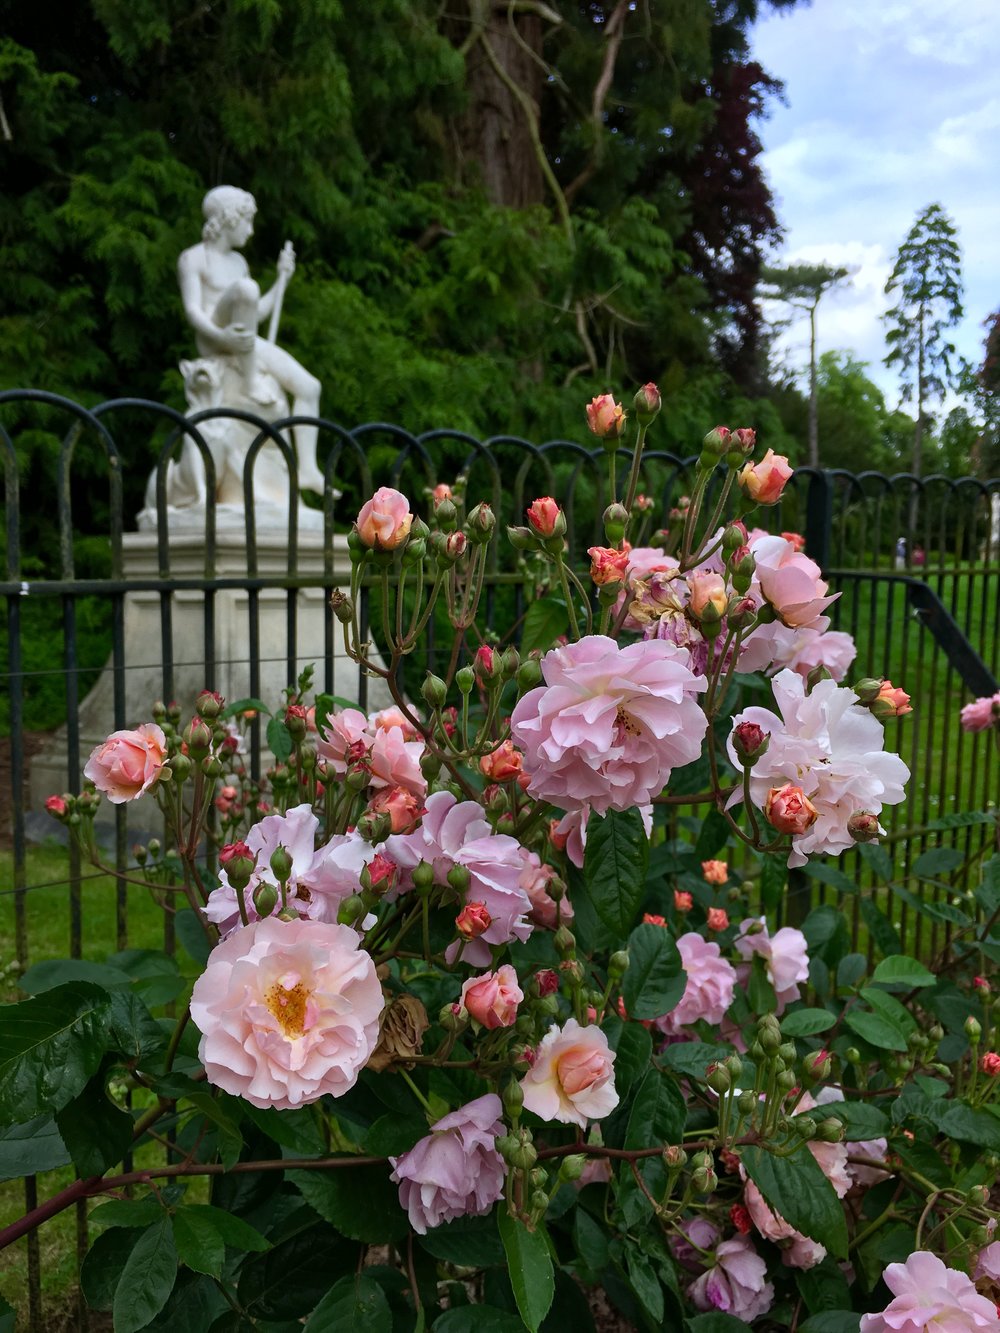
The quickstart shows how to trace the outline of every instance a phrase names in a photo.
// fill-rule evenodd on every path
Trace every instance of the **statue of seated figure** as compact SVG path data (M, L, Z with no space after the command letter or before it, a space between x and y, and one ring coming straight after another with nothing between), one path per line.
M177 265L184 312L194 331L200 359L180 362L190 414L211 407L231 407L271 422L291 414L311 416L318 416L321 383L275 342L284 290L295 269L295 252L287 241L277 261L278 279L263 295L240 251L252 234L256 203L250 193L228 185L211 189L203 200L204 225L201 242L183 251ZM214 457L219 521L235 520L243 506L243 460L259 430L248 423L222 417L201 423L198 428ZM178 459L167 464L166 495L171 524L195 525L204 509L206 486L202 455L190 437L183 438ZM259 521L276 524L287 511L289 488L287 469L278 447L270 443L261 450L254 467L254 505ZM316 461L317 427L297 424L294 435L299 490L323 491L324 479ZM156 472L147 485L145 507L139 517L140 529L156 526ZM300 505L300 520L313 527L322 521L318 512ZM268 338L260 338L256 328L270 318Z

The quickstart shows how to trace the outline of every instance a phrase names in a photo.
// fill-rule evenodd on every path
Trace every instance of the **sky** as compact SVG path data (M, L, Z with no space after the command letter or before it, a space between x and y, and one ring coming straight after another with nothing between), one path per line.
M825 295L819 310L819 350L850 350L865 363L892 407L899 403L899 379L883 366L885 329L880 317L890 302L883 290L898 248L919 212L929 203L939 202L957 225L965 285L965 318L952 334L959 351L976 364L981 363L985 320L1000 304L1000 0L814 0L810 6L801 1L788 12L769 14L756 24L752 38L753 57L785 85L785 105L772 98L770 118L756 122L765 150L762 161L786 235L772 262L820 262L858 269L849 287ZM803 319L785 337L784 358L795 367L808 364L807 320Z

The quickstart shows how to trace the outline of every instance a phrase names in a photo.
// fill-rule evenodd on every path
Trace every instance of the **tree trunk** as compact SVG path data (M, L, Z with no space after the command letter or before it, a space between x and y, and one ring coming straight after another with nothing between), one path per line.
M473 1L469 9L486 15L479 40L472 42L466 56L467 103L456 124L455 143L459 176L465 179L476 173L489 200L497 205L519 209L543 202L546 195L542 172L532 137L529 117L538 121L545 74L540 59L542 44L542 20L534 14L514 15L509 22L507 2L481 5ZM468 37L469 22L456 22L453 29L460 41ZM521 99L511 84L521 91Z
M817 468L819 464L818 433L818 400L816 354L816 321L817 301L810 309L810 382L808 424L808 454L810 466Z

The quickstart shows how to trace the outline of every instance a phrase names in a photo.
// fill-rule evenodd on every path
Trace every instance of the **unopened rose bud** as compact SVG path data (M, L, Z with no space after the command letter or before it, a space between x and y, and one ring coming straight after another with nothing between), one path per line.
M971 1044L974 1046L978 1045L982 1034L982 1029L981 1025L977 1019L970 1015L965 1021L964 1026L965 1033Z
M560 926L554 934L554 947L561 958L567 958L575 953L576 947L576 939L566 926Z
M738 474L738 483L746 495L754 504L765 505L772 505L778 502L787 483L793 474L786 457L775 454L770 448L758 464L747 463Z
M455 864L449 870L446 877L447 882L452 889L461 896L467 892L471 883L471 873L465 865Z
M468 540L464 532L456 531L448 535L444 547L445 559L450 563L455 563L464 555L468 544Z
M517 1118L520 1114L524 1100L523 1091L520 1084L517 1080L511 1079L506 1084L503 1093L503 1102L505 1110L509 1118Z
M872 714L878 719L883 721L895 717L899 717L911 712L910 697L905 691L898 687L894 687L890 680L883 681L878 694L870 706Z
M199 717L209 720L213 720L218 717L222 710L225 702L223 697L215 691L203 690L198 695L195 701L195 710Z
M694 1190L699 1193L710 1194L718 1188L718 1179L714 1170L702 1167L692 1172L691 1183Z
M766 753L770 739L770 733L765 732L757 723L743 722L736 726L733 733L733 747L737 757L745 767L751 767Z
M707 910L706 918L706 922L708 930L714 932L720 932L729 928L729 920L727 912L723 908L712 907Z
M275 887L266 881L262 881L253 889L252 898L255 911L261 919L268 917L272 914L279 901L279 896Z
M817 1125L814 1119L806 1115L800 1115L793 1118L791 1122L791 1126L794 1132L803 1140L809 1140L815 1137L817 1132Z
M629 516L628 512L621 503L615 502L608 505L604 512L603 519L605 536L609 546L617 548L622 543L624 539Z
M996 1052L991 1051L983 1054L979 1062L981 1071L990 1078L1000 1077L1000 1055Z
M702 442L702 466L706 466L722 458L728 452L731 434L730 429L724 426L718 426L705 435Z
M190 758L199 760L207 754L212 744L212 731L202 718L194 718L184 730L183 736Z
M611 955L608 965L608 972L609 980L616 982L620 981L629 966L629 956L627 951L623 950L618 950Z
M291 704L285 709L284 721L293 741L302 741L305 737L308 729L307 710L302 704Z
M46 798L45 803L45 809L51 816L61 821L65 819L70 811L70 805L62 796L55 794Z
M680 1145L668 1145L663 1148L662 1155L665 1166L670 1170L674 1171L682 1169L688 1163L688 1155Z
M507 526L507 533L508 539L515 550L520 552L529 551L537 551L539 547L539 540L530 528L522 526Z
M633 408L638 424L648 426L660 412L662 403L660 391L655 383L649 382L642 386L636 393L633 400Z
M609 393L593 398L586 408L587 424L592 433L605 441L617 441L625 431L626 415L623 409Z
M568 528L564 512L552 497L547 496L535 499L526 511L529 527L534 534L546 541L563 538Z
M543 969L536 974L534 980L535 987L540 998L545 998L556 993L559 983L557 973L552 969Z
M984 1207L990 1202L990 1189L985 1185L980 1184L970 1187L966 1195L968 1203L972 1206L977 1207Z
M867 705L872 704L880 693L883 683L882 678L862 678L851 687L858 698L858 702Z
M380 852L368 863L363 867L359 877L362 889L380 895L387 893L394 887L398 874L398 867L395 862Z
M525 693L539 685L543 677L540 664L535 658L529 658L521 663L517 671L517 685L520 693Z
M757 1105L757 1094L750 1090L746 1090L740 1094L737 1100L737 1106L740 1114L746 1116L751 1114Z
M455 681L460 691L464 694L470 694L475 685L475 681L476 677L473 668L469 666L461 667L456 673Z
M850 835L855 842L871 842L877 840L881 831L878 818L875 814L865 811L857 811L848 820L847 828Z
M722 551L728 557L735 551L747 545L749 535L746 525L739 519L731 521L724 530L722 540Z
M724 1064L716 1063L708 1066L706 1077L706 1081L709 1087L720 1095L729 1091L732 1085L731 1077Z
M256 868L256 854L251 851L245 842L239 841L222 847L218 854L219 864L225 871L230 884L234 889L239 890L247 886ZM152 842L149 849L152 851Z
M681 914L685 914L693 909L693 899L691 894L685 891L675 890L673 895L675 911Z
M338 909L337 918L338 923L350 926L363 919L368 910L366 903L360 895L352 895L342 901Z
M474 544L481 545L486 544L491 538L496 528L496 518L490 505L485 502L480 502L469 514L466 525L466 531L469 538Z
M492 687L499 683L501 654L498 650L494 650L490 645L482 644L477 648L473 661L473 669L477 678L482 685Z
M573 1183L581 1178L587 1159L584 1154L571 1154L562 1160L559 1170L559 1176L562 1181Z
M839 1143L845 1140L845 1125L838 1119L831 1117L819 1122L816 1128L816 1140L825 1143Z
M364 840L373 845L381 844L392 834L392 815L387 811L376 811L366 810L358 819L356 825L356 831Z
M472 940L477 938L487 931L492 923L492 917L483 902L472 902L465 905L456 918L456 930L461 937L467 940Z
M438 710L444 706L447 698L447 687L445 681L439 677L429 672L426 677L421 688L421 695L428 707Z
M291 875L293 867L293 860L291 855L283 845L279 844L272 853L269 862L272 872L280 883L285 883Z
M448 497L435 504L434 513L438 528L444 533L448 533L454 530L457 524L458 516L458 510L452 499Z
M780 788L774 787L769 790L764 807L765 816L775 829L782 833L798 836L804 834L816 821L819 815L818 811L798 785L793 783L786 783Z

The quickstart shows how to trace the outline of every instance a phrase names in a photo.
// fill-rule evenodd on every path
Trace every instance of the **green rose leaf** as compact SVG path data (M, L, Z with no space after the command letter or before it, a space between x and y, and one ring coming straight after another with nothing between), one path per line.
M348 1329L363 1329L368 1333L392 1333L393 1321L388 1301L380 1286L372 1279L364 1275L350 1275L340 1279L322 1299L306 1322L305 1333L340 1333Z
M626 939L644 893L649 849L641 814L634 808L623 812L611 811L604 817L593 813L588 821L584 871L590 898L599 917L612 933L612 942L619 943Z
M683 995L687 979L676 944L666 929L649 923L642 923L631 932L628 942L629 965L624 975L622 991L626 1010L630 1019L642 1020L655 1019L670 1012L679 1002Z
M397 1188L389 1179L390 1167L373 1165L320 1172L301 1170L288 1171L287 1177L299 1190L311 1207L342 1234L354 1240L372 1243L383 1243L401 1238L408 1231L408 1221L398 1202Z
M35 1174L62 1166L70 1161L70 1155L60 1135L55 1120L48 1116L37 1116L23 1124L17 1124L0 1131L0 1182Z
M140 1235L126 1262L114 1295L113 1316L115 1333L136 1333L152 1320L167 1302L173 1289L177 1274L177 1254L170 1217L165 1217Z
M522 657L526 657L532 650L539 649L544 651L551 648L560 635L566 633L569 623L567 606L564 601L549 597L544 597L532 602L524 616L520 649Z
M132 1116L112 1102L105 1091L105 1075L99 1073L72 1102L57 1114L56 1121L63 1140L81 1177L101 1175L122 1159L131 1146L134 1122Z
M824 1009L816 1008L805 1008L786 1014L781 1021L781 1030L783 1035L793 1037L804 1037L818 1034L829 1029L836 1021L836 1016Z
M749 1146L742 1151L742 1161L748 1175L757 1186L769 1206L799 1232L824 1246L837 1258L846 1257L848 1240L843 1207L815 1159L805 1146L790 1157L777 1157L758 1146Z
M21 1123L39 1114L59 1112L81 1093L98 1068L106 1048L108 1018L111 1001L110 994L90 982L77 981L65 983L19 1004L0 1006L0 1124Z
M908 956L896 954L884 958L876 967L872 978L873 982L885 984L899 984L914 988L920 988L936 984L937 977L917 960Z
M554 1295L554 1270L547 1240L541 1228L531 1231L517 1218L510 1215L502 1204L498 1216L498 1226L507 1259L509 1276L521 1318L531 1333L538 1333L539 1328L552 1303Z
M208 1217L191 1212L182 1207L177 1209L173 1216L173 1236L179 1261L192 1270L219 1279L225 1258L225 1242L213 1221Z
M677 1082L670 1076L652 1068L645 1076L634 1097L625 1137L625 1148L632 1149L681 1143L686 1119L686 1104Z

